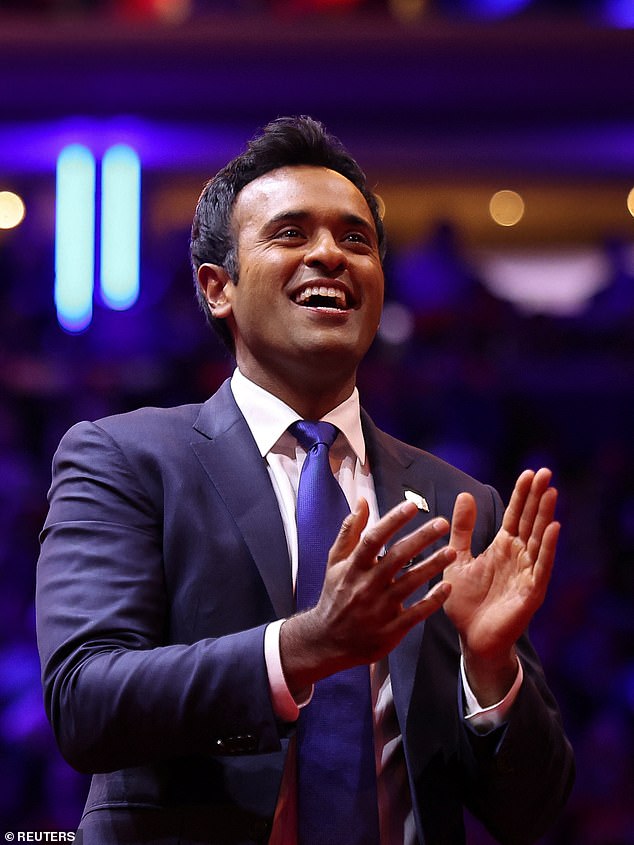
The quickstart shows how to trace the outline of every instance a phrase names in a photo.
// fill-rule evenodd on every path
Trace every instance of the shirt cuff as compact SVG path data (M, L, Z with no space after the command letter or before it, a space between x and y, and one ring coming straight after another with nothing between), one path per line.
M463 656L461 654L460 663L460 668L462 683L465 699L465 720L477 733L486 733L500 726L507 720L509 712L518 695L523 679L523 670L521 662L517 657L518 671L514 682L509 691L500 702L484 708L480 705L470 687L467 679Z
M306 696L300 701L296 701L288 689L282 667L280 649L280 631L285 619L281 619L269 624L265 630L264 639L264 653L273 708L277 717L284 722L295 722L298 718L300 709L308 703L312 697L314 687L311 686Z

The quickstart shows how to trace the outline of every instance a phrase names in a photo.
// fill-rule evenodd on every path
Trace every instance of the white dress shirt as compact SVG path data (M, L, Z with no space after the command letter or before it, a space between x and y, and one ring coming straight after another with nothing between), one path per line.
M287 541L293 586L296 581L298 554L296 518L296 500L301 470L306 453L287 428L301 417L281 400L249 380L236 368L231 381L232 392L266 463L280 510ZM370 667L372 693L381 845L414 845L417 840L400 730L396 716L386 659ZM331 466L352 510L361 496L367 500L370 512L368 526L375 524L379 518L378 505L362 432L358 391L356 387L350 397L322 418L336 426L341 431L330 450ZM298 718L299 708L311 700L296 702L286 685L282 669L279 648L279 631L284 620L269 624L265 634L265 655L274 710L281 720L291 722ZM295 747L291 741L271 838L270 845L296 845ZM469 687L461 665L467 717L474 727L488 730L503 722L522 682L521 666L518 661L519 671L513 687L502 702L492 707L481 708Z

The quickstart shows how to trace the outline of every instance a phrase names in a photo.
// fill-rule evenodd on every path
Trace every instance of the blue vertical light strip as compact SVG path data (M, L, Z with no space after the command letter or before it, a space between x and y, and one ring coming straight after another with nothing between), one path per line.
M140 249L141 166L139 157L135 150L125 144L118 144L108 149L104 155L101 168L101 241L100 281L102 298L105 304L112 309L121 310L128 308L135 303L139 295Z
M72 144L62 150L57 160L56 175L55 262L55 279L54 296L58 320L61 326L69 332L80 332L90 324L92 317L92 306L94 283L96 162L90 150L79 144Z

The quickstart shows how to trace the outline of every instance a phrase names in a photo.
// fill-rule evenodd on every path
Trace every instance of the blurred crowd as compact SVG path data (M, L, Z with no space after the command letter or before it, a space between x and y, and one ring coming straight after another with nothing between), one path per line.
M394 254L387 266L387 301L401 301L409 310L409 329L396 337L383 334L372 349L360 375L361 400L381 427L445 458L493 485L507 498L516 475L524 466L550 465L555 471L563 533L551 590L531 632L559 701L577 754L578 774L574 793L559 826L544 842L554 845L634 845L634 467L634 273L615 262L613 282L578 317L524 316L489 293L467 260L457 258L449 242L433 277L418 281L433 289L442 277L442 295L423 304L407 300L406 265ZM187 260L187 232L153 247L140 301L132 311L117 313L97 307L91 328L79 336L66 335L56 323L51 293L51 246L34 238L26 221L22 230L0 237L0 667L0 818L4 830L71 830L78 824L88 779L72 771L57 753L43 710L35 639L33 599L38 532L44 520L52 454L63 432L75 422L148 404L166 405L204 400L231 371L231 362L197 314ZM491 840L473 823L470 843L485 845Z

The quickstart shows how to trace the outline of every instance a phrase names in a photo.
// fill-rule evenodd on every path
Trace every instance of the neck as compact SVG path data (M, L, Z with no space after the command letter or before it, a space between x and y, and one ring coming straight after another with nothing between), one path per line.
M309 379L304 379L299 383L287 380L281 381L260 370L246 367L242 363L238 362L241 372L252 381L278 398L298 413L303 419L312 420L319 420L334 408L350 397L354 389L356 372L346 379L335 382L324 374L315 374Z

